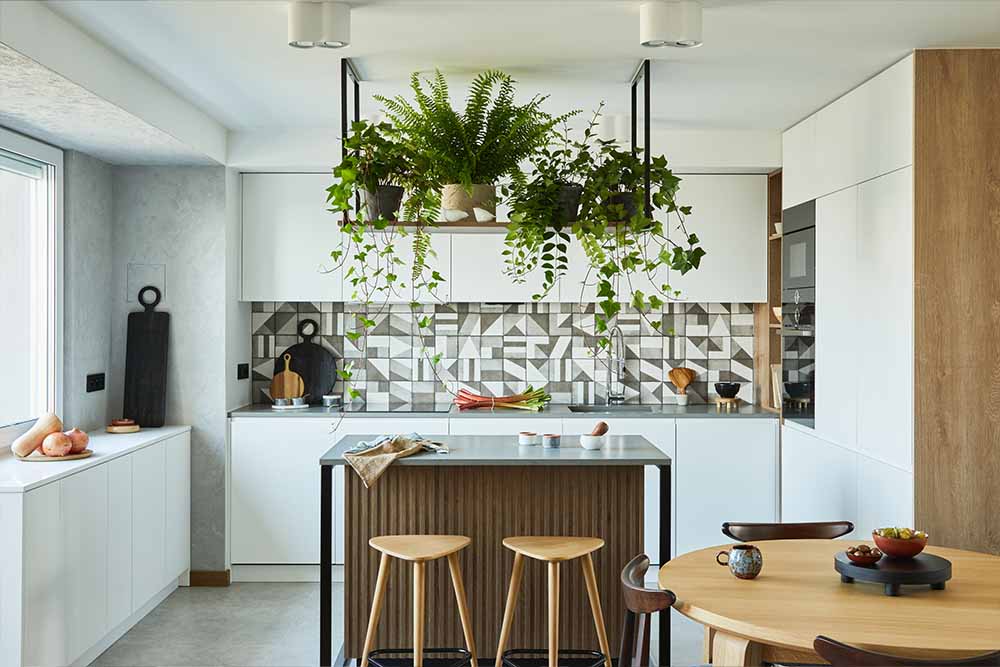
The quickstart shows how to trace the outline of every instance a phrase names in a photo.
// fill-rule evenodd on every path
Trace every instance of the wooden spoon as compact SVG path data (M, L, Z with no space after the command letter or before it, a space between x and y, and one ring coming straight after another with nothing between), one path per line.
M683 395L686 394L686 388L692 383L696 376L695 372L689 368L680 367L669 370L668 378L678 389L679 394Z

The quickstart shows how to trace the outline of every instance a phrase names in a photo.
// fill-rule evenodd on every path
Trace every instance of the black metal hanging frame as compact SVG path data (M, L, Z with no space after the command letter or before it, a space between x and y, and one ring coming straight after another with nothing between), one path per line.
M643 89L643 152L644 174L644 211L647 218L652 215L650 184L650 162L651 158L650 143L651 139L650 120L650 59L644 59L639 64L631 80L631 146L633 155L637 152L638 127L638 88L641 82Z

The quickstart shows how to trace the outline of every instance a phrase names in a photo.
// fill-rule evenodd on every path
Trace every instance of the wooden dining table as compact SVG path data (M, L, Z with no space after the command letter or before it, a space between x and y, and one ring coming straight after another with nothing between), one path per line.
M1000 556L932 546L925 550L952 562L952 577L944 590L933 590L928 586L904 587L899 597L885 596L882 584L844 583L834 568L834 555L852 545L866 542L839 540L781 540L756 543L763 555L763 568L757 579L739 580L716 562L716 554L731 544L684 553L661 567L658 577L659 587L673 591L677 598L674 609L705 626L705 661L720 665L758 665L766 662L823 664L812 648L817 634L865 649L909 657L937 659L965 657L1000 649Z

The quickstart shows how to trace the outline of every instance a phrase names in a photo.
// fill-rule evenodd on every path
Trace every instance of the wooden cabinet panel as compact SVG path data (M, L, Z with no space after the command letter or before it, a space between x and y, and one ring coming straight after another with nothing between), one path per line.
M337 216L327 211L325 190L332 182L330 174L289 173L285 174L246 174L242 175L242 301L339 301L343 299L342 271L335 268L329 253L340 246L340 234Z
M491 233L450 233L452 254L451 285L451 300L455 302L486 302L527 303L532 302L532 295L539 290L542 278L540 269L536 269L524 284L517 284L503 272L504 264L502 253L504 249L504 235ZM559 301L558 285L543 301L548 302Z
M906 168L861 184L859 188L857 236L858 260L856 265L859 297L856 304L857 320L864 339L856 347L858 363L858 444L861 450L873 457L912 471L913 415L913 311L914 289L913 246L913 197L912 168Z
M190 434L186 433L169 439L160 445L164 448L165 464L165 576L168 579L178 577L190 568L190 487L191 475L190 452Z
M858 454L808 434L794 427L785 426L782 430L781 520L785 522L798 522L846 520L858 523L859 509L857 468Z
M725 419L678 419L676 423L677 507L677 555L723 542L727 539L721 534L721 524L726 521L771 522L778 519L777 497L777 422L770 419L729 420Z
M113 629L126 620L132 612L132 460L130 456L122 456L108 463L108 559L106 564L107 576L108 627Z
M815 429L818 436L850 448L857 447L857 405L858 379L865 371L859 364L858 347L867 343L864 320L858 317L858 303L871 298L857 288L857 209L858 187L852 187L816 200L816 302L821 305L816 310L816 398Z
M65 608L67 635L67 659L72 662L101 639L110 629L108 622L108 576L106 565L108 558L108 490L109 486L108 466L100 465L69 476L59 482L63 499L63 516L60 524L63 532L63 547L59 552L63 559L63 576L49 584L61 584L65 587ZM47 628L47 620L42 626Z
M132 462L132 609L133 614L165 587L167 580L165 573L165 477L164 472L165 448L158 444L141 449L130 455Z

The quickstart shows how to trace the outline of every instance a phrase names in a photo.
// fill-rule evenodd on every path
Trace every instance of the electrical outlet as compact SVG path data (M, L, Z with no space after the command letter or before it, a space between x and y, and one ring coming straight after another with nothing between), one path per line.
M237 366L237 379L240 380L249 379L249 363L239 363Z
M86 377L86 393L101 391L105 390L105 373L100 373L88 374Z

